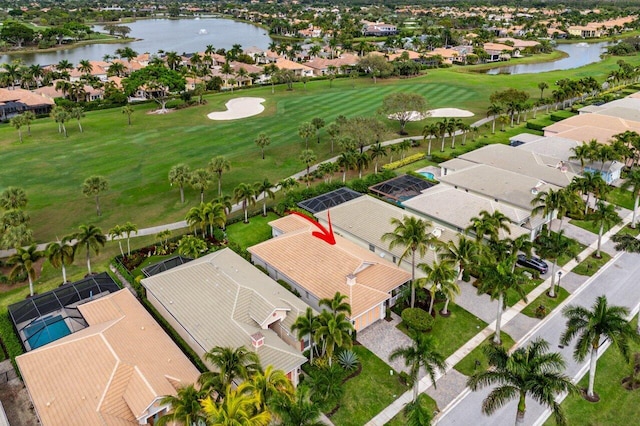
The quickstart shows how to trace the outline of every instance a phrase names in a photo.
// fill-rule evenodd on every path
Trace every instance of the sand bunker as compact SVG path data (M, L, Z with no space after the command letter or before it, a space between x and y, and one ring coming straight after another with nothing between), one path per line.
M409 113L408 121L420 121L426 118L431 117L439 118L446 117L470 117L474 115L472 112L465 110L454 108L442 108L438 109L430 110L427 114L423 114L417 111L410 111ZM399 120L399 114L393 114L388 116L389 119L394 120Z
M225 104L227 111L219 112L213 112L207 115L208 118L212 120L231 120L244 118L257 115L264 111L264 107L262 104L266 100L262 98L248 97L242 97L240 98L236 98L229 101Z

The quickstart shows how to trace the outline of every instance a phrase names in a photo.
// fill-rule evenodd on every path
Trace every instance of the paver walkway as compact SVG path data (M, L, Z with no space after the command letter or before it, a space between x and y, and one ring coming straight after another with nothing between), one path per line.
M397 372L403 371L408 373L409 369L405 366L403 358L399 358L393 361L389 361L390 354L398 347L411 345L411 339L396 327L402 320L398 315L392 312L391 315L392 321L382 320L378 321L361 332L358 332L357 339L360 343L393 368Z

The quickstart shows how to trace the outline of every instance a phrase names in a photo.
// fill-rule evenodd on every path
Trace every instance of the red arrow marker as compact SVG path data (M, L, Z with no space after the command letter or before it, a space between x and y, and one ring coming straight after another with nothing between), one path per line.
M312 232L311 234L317 238L321 239L331 245L335 245L336 241L333 233L332 228L329 211L327 211L329 227L329 231L322 225L318 222L298 212L292 212L290 213L303 218L310 222L318 228L319 228L321 232L317 231Z

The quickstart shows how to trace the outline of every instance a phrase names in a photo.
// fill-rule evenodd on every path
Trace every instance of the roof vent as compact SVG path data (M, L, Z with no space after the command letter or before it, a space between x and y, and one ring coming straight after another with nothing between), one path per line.
M253 345L254 349L258 349L260 347L264 344L264 336L259 332L258 332L251 335L252 343L252 347Z
M536 195L538 194L538 189L536 187L532 187L534 188L531 188L531 194Z
M348 274L350 275L347 275L346 280L347 285L352 286L356 284L356 275L352 274Z
M431 233L434 237L438 238L440 237L442 233L442 229L440 228L434 228L431 232Z

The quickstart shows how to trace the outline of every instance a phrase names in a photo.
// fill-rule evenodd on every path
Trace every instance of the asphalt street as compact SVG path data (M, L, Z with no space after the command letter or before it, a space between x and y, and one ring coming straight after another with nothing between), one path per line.
M635 310L640 302L640 254L619 253L614 262L610 264L596 276L588 281L568 300L568 304L591 307L598 296L606 295L610 305L618 305L625 306L631 310ZM441 413L437 420L439 426L458 425L491 426L514 425L518 400L511 401L489 417L481 413L481 403L493 387L488 387L476 392L471 392L467 389ZM573 346L559 347L559 339L565 327L566 321L561 313L561 309L556 309L539 327L531 330L521 343L525 344L530 340L540 337L550 342L550 350L560 352L566 360L567 365L566 374L574 378L583 373L589 359L579 364L574 361L572 356ZM535 425L542 421L545 409L533 400L528 398L525 425ZM599 382L609 378L599 376L596 371L595 390L597 392Z

